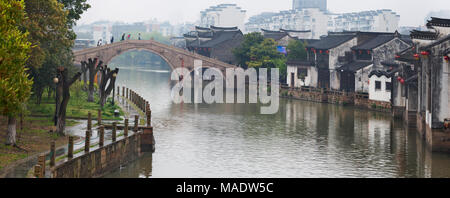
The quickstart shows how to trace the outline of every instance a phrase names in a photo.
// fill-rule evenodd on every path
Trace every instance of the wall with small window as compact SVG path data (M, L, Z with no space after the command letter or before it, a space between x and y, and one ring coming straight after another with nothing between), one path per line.
M386 76L382 75L379 77L376 75L372 75L371 77L370 75L369 86L369 98L370 100L386 102L391 102L391 97L392 83L391 79Z
M318 75L317 68L310 66L292 66L288 65L287 72L287 84L291 87L299 88L302 87L317 87L318 81Z

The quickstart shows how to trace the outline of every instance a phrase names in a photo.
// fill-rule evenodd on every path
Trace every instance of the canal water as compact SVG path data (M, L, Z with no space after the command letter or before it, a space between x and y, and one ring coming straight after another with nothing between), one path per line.
M173 104L170 99L171 91L170 72L149 67L125 67L121 68L117 83L131 88L139 93L151 103L154 131L157 143L154 155L148 154L141 159L112 173L106 177L123 177L127 178L144 177L162 178L185 177L189 178L196 177L276 177L298 178L321 177L414 177L450 177L450 154L430 153L415 130L405 128L401 121L393 121L388 114L360 110L355 108L293 100L281 99L279 112L274 115L260 115L260 105L252 104Z

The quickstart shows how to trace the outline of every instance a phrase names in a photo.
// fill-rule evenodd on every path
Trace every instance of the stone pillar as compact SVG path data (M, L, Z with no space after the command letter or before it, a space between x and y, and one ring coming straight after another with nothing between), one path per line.
M90 137L91 133L88 129L86 132L85 143L85 151L87 154L90 150Z
M141 152L154 152L155 150L155 142L153 134L153 127L146 127L143 129L143 133L140 136L141 141L140 149L141 147Z
M103 147L104 145L104 127L102 124L99 128L99 147Z
M125 119L124 124L124 136L127 137L128 136L128 132L129 128L128 130L129 124L129 120L127 119Z
M116 142L116 137L117 127L117 123L115 122L113 123L112 136L112 142Z
M56 149L56 145L55 141L52 141L50 147L50 167L54 167L55 165Z
M90 111L88 114L88 117L87 130L91 131L92 129L92 115Z
M135 133L138 132L139 119L139 115L135 115L134 130L133 130Z
M73 159L74 143L74 137L70 136L69 138L68 149L68 159Z
M102 110L100 109L98 109L98 119L97 117L98 121L98 126L102 125Z
M39 165L41 170L40 175L42 177L46 176L45 175L45 160L46 162L45 158L46 159L45 155L42 155L38 157L38 165Z

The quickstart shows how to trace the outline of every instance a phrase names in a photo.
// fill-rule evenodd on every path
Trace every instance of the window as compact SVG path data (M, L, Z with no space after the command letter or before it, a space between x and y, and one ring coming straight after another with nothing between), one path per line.
M379 91L380 89L381 91L381 81L375 81L375 90Z
M386 91L389 92L392 90L392 83L390 82L386 82Z
M297 75L298 79L306 78L308 75L308 70L303 68L298 68Z

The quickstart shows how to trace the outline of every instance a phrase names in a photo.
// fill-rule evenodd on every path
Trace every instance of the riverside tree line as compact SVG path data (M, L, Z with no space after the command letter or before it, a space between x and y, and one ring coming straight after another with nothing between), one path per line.
M81 76L81 73L74 74L76 69L73 65L73 58L72 49L76 35L72 29L81 16L90 6L85 0L0 0L0 111L1 115L8 118L8 125L6 143L8 145L16 145L16 121L18 116L26 111L26 104L32 94L36 100L38 105L45 91L50 95L55 87L54 79L58 71L60 80L59 84L66 86L71 84ZM67 98L67 93L62 94L63 90L59 90L62 98L70 99L70 93ZM62 100L57 106L62 106L67 105L67 101Z

